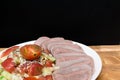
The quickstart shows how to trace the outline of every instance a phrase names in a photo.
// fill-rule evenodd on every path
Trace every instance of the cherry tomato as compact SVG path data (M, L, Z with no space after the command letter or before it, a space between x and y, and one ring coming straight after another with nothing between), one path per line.
M39 77L39 79L36 78L31 76L31 77L24 78L23 80L53 80L51 75L48 75L44 77L43 76Z
M19 46L13 46L9 48L2 53L0 57L3 57L9 55L7 54L11 54L9 53L19 48Z
M52 75L48 75L44 77L47 79L45 80L53 80L52 77Z
M23 57L28 60L32 60L36 59L40 57L42 51L41 47L35 44L27 44L29 45L25 45L20 48L20 52Z
M40 76L38 80L46 80L46 78L42 76L41 77Z
M3 62L1 64L5 70L11 73L12 72L15 70L15 63L14 63L12 58L8 58Z
M41 74L42 72L42 70L43 66L41 64L37 63L32 63L28 69L28 74L31 76L36 76Z
M34 77L28 77L23 79L24 80L39 80Z
M53 62L50 60L46 60L45 65L47 67L52 67Z

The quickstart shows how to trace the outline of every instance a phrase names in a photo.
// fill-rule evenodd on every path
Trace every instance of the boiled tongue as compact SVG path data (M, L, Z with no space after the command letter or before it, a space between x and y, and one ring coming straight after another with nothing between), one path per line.
M36 44L42 47L44 51L44 52L49 53L51 53L56 59L56 66L60 67L58 68L60 69L55 70L52 75L53 76L53 80L91 80L91 78L94 72L94 62L92 58L86 54L82 48L77 44L74 44L73 41L64 39L65 38L60 37L56 37L52 38L47 37L43 36L45 37L41 37L36 40L35 43Z

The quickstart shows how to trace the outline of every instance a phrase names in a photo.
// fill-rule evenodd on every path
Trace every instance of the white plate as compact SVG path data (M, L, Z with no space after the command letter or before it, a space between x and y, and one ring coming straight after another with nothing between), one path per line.
M73 43L77 44L82 47L86 54L92 57L94 61L95 71L93 75L92 74L92 79L90 80L96 80L96 79L99 75L102 69L102 62L100 57L99 57L98 53L97 53L91 48L83 44L76 42ZM34 40L32 41L25 42L23 43L17 44L18 46L22 46L26 44L32 44L36 41ZM3 51L5 51L5 50L1 51L0 54L1 55Z

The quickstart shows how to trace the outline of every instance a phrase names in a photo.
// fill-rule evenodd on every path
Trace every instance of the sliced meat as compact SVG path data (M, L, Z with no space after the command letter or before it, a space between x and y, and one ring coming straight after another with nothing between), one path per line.
M54 45L65 44L63 45L73 44L73 41L67 40L62 40L58 41L55 41L51 43L48 43L47 46L48 50L52 50L51 49Z
M92 69L94 69L94 65L93 62L90 57L84 54L81 54L81 57L80 55L78 56L71 56L67 55L61 56L58 58L57 57L56 65L60 67L60 69L56 71L55 70L55 75L53 72L53 76L55 80L59 80L57 79L62 80L90 80L91 76L92 75L94 70Z
M92 67L93 68L94 67L94 63L92 58L91 57L84 54L82 54L78 56L61 56L57 58L56 59L56 65L61 67L62 68L68 67L77 63L82 65L85 64L86 64Z
M81 49L74 48L70 46L65 45L63 46L59 46L52 48L51 53L55 56L61 53L72 53L70 52L81 53L79 54L83 53L83 50Z
M51 38L44 36L43 37L39 37L34 43L35 44L41 46L42 43Z
M65 68L61 68L59 69L54 72L53 71L52 77L53 75L53 80L90 80L91 78L92 72L91 71L91 67L88 65L85 64L81 65L73 65Z
M75 49L79 51L83 51L81 47L79 45L71 43L65 43L67 42L61 43L57 42L59 43L53 44L50 46L48 44L48 48L50 51L55 48L60 47L70 49Z
M79 53L81 52L66 52L65 54L65 52L57 54L58 55L54 55L55 58L62 56L69 56L67 55L72 56L80 56L81 54L85 54L84 50L83 52Z
M53 72L52 77L53 75L53 80L90 80L92 75L94 72L94 62L92 58L86 54L85 53L83 49L77 44L70 40L67 40L61 37L56 37L52 38L46 37L41 37L35 41L35 45L36 44L42 47L44 52L49 53L51 53L56 59L56 66L58 66L61 68Z
M49 53L49 51L47 47L47 46L49 43L53 43L55 41L60 41L65 39L60 37L54 37L56 38L51 38L45 41L41 44L41 46L44 50L44 52Z

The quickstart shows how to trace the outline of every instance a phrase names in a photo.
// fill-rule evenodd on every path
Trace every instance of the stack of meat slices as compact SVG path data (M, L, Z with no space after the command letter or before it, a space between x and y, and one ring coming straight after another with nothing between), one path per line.
M53 75L53 80L91 80L92 74L93 76L94 68L94 63L92 58L86 54L85 53L82 48L78 45L73 43L73 41L71 40L67 40L61 37L57 37L51 38L44 36L45 37L41 37L36 40L35 43L36 44L42 47L44 51L44 52L49 53L51 53L56 59L56 65L60 67L59 69L53 72L52 77Z

